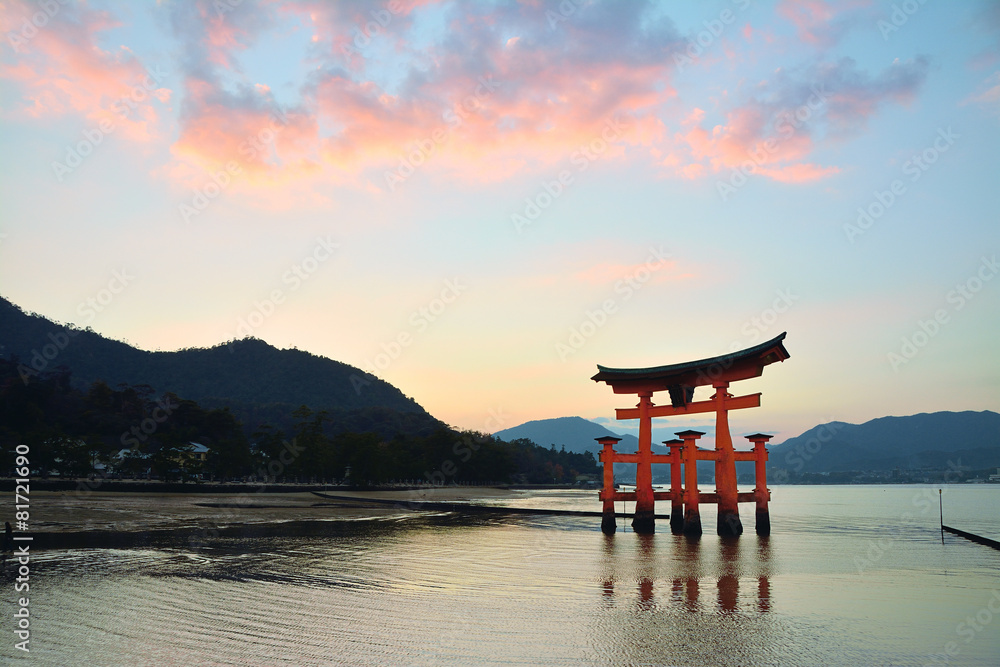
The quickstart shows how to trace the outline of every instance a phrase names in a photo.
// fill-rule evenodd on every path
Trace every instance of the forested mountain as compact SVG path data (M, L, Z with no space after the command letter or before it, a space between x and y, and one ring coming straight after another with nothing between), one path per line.
M61 366L71 368L73 386L84 389L100 379L113 388L119 384L148 385L156 392L172 392L188 399L218 405L228 405L241 414L251 407L278 404L294 406L304 405L321 410L347 410L381 408L402 412L427 414L422 407L391 385L347 364L295 349L278 350L260 339L245 339L209 348L194 348L170 352L149 352L104 337L90 330L81 330L55 323L39 315L26 313L5 299L0 298L0 355L9 359L16 356L22 376L53 370Z
M28 446L32 477L106 475L184 480L197 478L324 482L348 478L351 483L365 485L404 480L416 483L572 483L577 474L594 474L598 470L593 456L543 448L524 438L507 442L486 434L454 430L433 417L394 387L345 364L297 350L278 350L262 341L249 339L211 348L164 352L146 352L87 331L59 325L0 300L0 457L12 463L17 445ZM200 461L199 446L207 450ZM10 474L6 465L0 475Z

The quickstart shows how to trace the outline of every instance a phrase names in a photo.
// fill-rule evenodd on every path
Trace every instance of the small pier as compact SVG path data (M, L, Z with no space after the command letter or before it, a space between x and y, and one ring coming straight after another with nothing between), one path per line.
M963 538L973 542L987 546L1000 551L1000 542L948 526L942 524L942 530Z

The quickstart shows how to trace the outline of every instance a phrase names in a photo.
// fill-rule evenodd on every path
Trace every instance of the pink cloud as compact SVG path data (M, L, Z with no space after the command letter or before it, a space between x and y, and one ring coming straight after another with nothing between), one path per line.
M693 180L703 177L706 173L706 169L704 165L697 163L684 165L680 170L681 175L685 178Z
M498 181L526 171L548 169L596 146L602 159L624 158L631 148L643 148L670 173L687 180L739 166L755 154L762 174L784 182L799 182L835 174L835 167L817 167L805 161L815 147L814 131L800 128L774 142L776 105L751 102L730 109L723 124L704 129L705 111L696 107L678 123L684 130L671 136L661 116L663 107L675 100L670 54L683 43L669 28L657 33L643 29L642 9L615 11L606 6L587 7L598 14L548 30L541 9L525 4L453 14L451 20L459 22L444 42L413 54L420 65L390 92L367 74L368 61L352 49L336 49L364 32L408 52L413 10L423 3L411 3L379 20L352 5L300 2L281 9L308 16L316 44L322 45L321 63L305 89L302 107L295 110L294 131L282 131L269 153L256 153L249 169L256 172L299 170L311 178L320 173L380 190L393 189L390 176L428 163L433 173L464 180ZM207 166L229 159L266 120L267 90L234 92L224 89L219 77L194 71L186 80L185 111L175 153ZM208 23L201 41L206 60L221 73L235 67L231 54L254 39L254 31L223 28L201 13L196 19ZM883 98L846 88L836 92L834 113L870 115ZM786 90L775 99L801 104L803 91Z
M693 115L680 125L689 128L674 135L679 148L686 146L690 160L677 162L674 173L683 178L696 178L703 174L740 168L785 183L811 182L837 174L841 170L833 166L819 166L807 161L819 144L854 136L881 107L890 103L905 104L913 99L926 77L927 63L920 59L908 62L895 62L875 77L859 71L852 60L844 59L834 63L822 63L796 76L780 70L772 80L756 85L752 95L725 111L725 120L709 129L703 126L704 114ZM704 165L704 170L695 169L692 164Z
M908 61L895 61L876 76L871 76L857 70L856 64L852 59L844 58L834 63L827 63L816 67L811 74L824 94L824 105L832 134L851 134L864 127L868 119L874 115L880 107L888 103L907 105L914 100L929 71L929 62L921 57Z
M125 46L113 51L107 51L98 46L99 34L118 26L108 12L92 10L85 4L72 5L54 4L57 10L43 23L33 31L25 29L26 18L41 15L39 5L21 0L0 4L0 31L30 37L15 44L16 58L14 64L0 65L0 76L15 83L21 95L19 112L38 118L55 115L78 114L93 123L110 122L124 134L135 140L150 140L154 135L160 118L151 100L169 100L169 91L162 87L163 74L156 68L147 69Z
M962 101L963 105L973 103L995 111L1000 110L1000 72L994 72L982 82L979 87L979 91L968 97Z
M640 263L631 265L611 262L601 262L573 274L574 281L595 285L613 285L619 281L636 276L651 276L647 279L652 283L661 283L688 278L689 274L679 275L673 272L676 267L676 262L670 261L663 263Z
M775 168L761 168L760 173L782 183L802 183L816 181L841 172L840 168L834 166L828 167L823 167L809 163L804 163Z
M307 17L313 29L311 41L322 56L336 60L339 64L354 72L363 70L366 64L364 50L373 42L386 39L398 50L406 50L405 34L412 26L411 14L420 7L436 4L441 0L391 0L378 4L331 2L324 0L298 0L278 6L281 12Z
M682 266L675 260L664 254L665 248L639 247L609 239L596 243L575 244L572 248L572 256L553 263L550 256L529 271L520 274L508 288L516 290L533 290L542 289L551 294L559 294L561 299L589 299L602 294L614 294L621 284L642 285L662 285L687 281L696 277L705 267L694 266L689 262ZM628 258L625 262L615 258Z
M686 45L670 23L641 3L587 5L553 29L546 18L549 4L525 2L486 7L456 3L434 8L451 28L431 38L413 31L424 1L369 5L307 1L287 3L247 0L221 12L213 0L165 6L184 54L178 94L158 84L128 117L129 131L137 138L152 138L161 122L158 110L179 99L178 133L170 151L174 161L158 173L189 186L230 162L238 162L247 189L302 189L319 183L348 182L376 191L392 190L386 176L409 164L436 178L489 182L568 166L572 160L619 160L644 155L667 177L696 179L754 162L760 175L785 183L809 182L837 174L838 167L817 165L813 155L819 145L853 134L886 103L908 104L926 76L927 62L897 62L874 77L858 70L853 61L824 62L796 72L780 71L751 89L724 90L716 107L682 109L673 82L673 56ZM2 73L24 91L21 113L39 115L75 113L96 121L110 116L115 101L131 93L147 72L127 49L102 50L99 38L116 24L110 15L82 4L65 8ZM242 73L240 59L279 18L312 31L306 59L315 67L281 110L269 82L254 81ZM837 36L825 24L848 25L864 2L844 2L820 7L807 0L784 0L777 10L796 25L804 40L820 44ZM0 8L5 26L14 26L33 5L17 0ZM356 41L364 34L378 49L361 54ZM399 71L386 76L387 64L372 55L398 63ZM742 36L749 41L758 34L746 23ZM740 40L715 49L719 59ZM805 120L794 116L809 104ZM274 201L292 201L276 193Z
M672 68L667 54L676 40L668 26L653 31L643 25L642 7L620 10L604 6L587 9L600 14L550 32L543 7L509 6L498 8L452 8L451 20L462 24L442 42L412 55L416 64L399 88L387 91L366 73L370 62L353 48L341 48L363 37L381 40L408 54L412 13L424 3L412 2L362 9L342 3L299 2L280 9L309 19L321 63L303 92L303 105L294 111L301 131L281 134L271 159L285 169L292 163L334 174L335 178L371 182L373 171L385 173L408 161L435 165L432 170L465 180L488 181L504 179L525 169L547 168L589 147L603 158L621 158L629 146L654 147L665 135L656 109L677 95L668 82ZM201 65L188 72L180 138L173 152L206 165L226 162L261 119L260 112L269 94L247 89L235 93L222 82L237 64L232 54L254 40L261 21L246 19L236 22L240 29L226 27L243 6L226 15L224 25L210 15L204 0L197 11L179 9L177 22Z
M859 23L862 17L860 10L870 6L870 0L781 0L776 8L777 13L796 26L798 39L826 50L838 43L850 29Z
M192 4L200 19L200 26L192 36L199 36L207 63L229 70L238 70L238 64L235 58L236 53L245 50L254 44L259 34L275 22L276 12L269 2L258 0L242 0L238 3L219 2L215 0L197 0Z
M204 81L187 81L186 85L188 97L186 104L197 110L186 119L172 152L177 158L188 160L208 172L236 164L244 178L254 184L286 182L300 173L314 173L317 169L317 126L314 118L303 112L294 110L281 111L274 105L269 92L255 89L245 91L238 105ZM191 176L198 179L197 172Z
M176 163L160 171L161 175L187 187L199 187L208 176L221 170L239 171L233 186L253 192L264 186L286 188L300 178L314 178L319 170L318 126L316 117L302 108L279 109L270 87L263 83L245 83L236 54L253 45L262 31L273 23L275 16L270 5L249 1L233 6L200 0L191 4L179 4L171 7L173 25L185 44L183 91L179 136L170 149Z

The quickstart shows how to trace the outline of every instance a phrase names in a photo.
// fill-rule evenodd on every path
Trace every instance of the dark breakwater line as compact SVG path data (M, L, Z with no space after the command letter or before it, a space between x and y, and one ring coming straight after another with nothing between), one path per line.
M485 505L475 505L470 503L414 500L406 501L386 499L364 498L348 496L342 496L312 491L313 494L326 499L341 501L350 501L367 504L371 503L394 506L399 509L439 511L467 514L506 514L601 517L603 512L597 511L569 510L539 508L526 508ZM655 514L657 519L669 519L670 514ZM620 517L626 517L631 516L623 513L615 513Z
M133 493L180 493L184 494L201 493L229 494L266 493L295 493L325 491L334 488L344 491L403 491L424 490L437 487L426 485L398 485L381 487L310 483L278 482L208 482L204 481L176 482L128 480L104 478L86 479L82 478L70 479L49 478L45 479L33 479L30 483L35 490L48 491L112 492ZM454 488L481 488L539 490L572 490L578 488L572 485L552 484L518 485L497 484ZM0 480L0 491L15 491L16 478L3 476Z
M210 524L172 528L141 530L96 530L57 532L44 531L31 534L31 551L72 549L197 548L216 545L220 540L270 538L277 537L297 538L306 537L333 538L358 536L386 530L394 530L411 525L469 525L477 523L473 518L450 515L428 516L414 515L413 519L403 519L398 516L384 516L343 519L332 517L328 520L302 520L233 524L218 526Z
M145 530L125 530L45 531L32 533L31 550L37 551L69 549L196 548L210 544L219 539L246 539L280 537L345 537L363 534L399 523L400 517L372 517L339 519L333 514L330 519L322 519L232 524L220 527L212 524ZM531 515L601 517L600 511L567 510L476 505L458 502L409 501L341 496L313 491L314 495L337 502L328 504L331 508L358 507L390 507L401 511L443 513L449 516L423 516L415 519L424 524L443 525L469 525L493 517ZM256 507L225 503L195 503L199 505L251 509ZM656 514L658 519L669 519L669 514ZM632 515L618 512L617 517L626 518ZM312 507L324 506L328 503L318 503ZM273 507L262 503L259 507Z
M274 483L166 482L154 481L114 480L97 478L93 480L77 479L34 479L29 483L33 490L56 492L64 491L140 493L161 494L165 493L192 494L200 493L217 494L299 493L327 488L331 485L314 484ZM16 480L12 478L0 479L0 491L15 491Z
M97 530L62 532L37 532L32 534L31 550L132 548L153 547L185 547L198 546L217 538L258 538L279 536L344 535L358 532L356 527L352 530L346 530L338 525L350 522L318 521L291 521L287 522L231 525L223 527L208 527L194 526L178 528L126 531L110 530Z
M1000 542L964 531L944 525L941 526L943 530L976 543L982 544L997 550L1000 550Z

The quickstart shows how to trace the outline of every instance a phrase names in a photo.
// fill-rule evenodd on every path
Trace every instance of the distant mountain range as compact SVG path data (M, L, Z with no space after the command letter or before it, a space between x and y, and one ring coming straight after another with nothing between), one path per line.
M397 430L426 433L442 425L418 404L395 387L352 366L303 351L291 349L280 350L259 339L245 339L209 348L193 348L170 352L149 352L89 331L58 324L40 315L27 313L0 296L0 357L17 359L21 373L50 372L63 365L71 370L71 384L83 390L99 379L113 388L120 384L149 385L158 394L169 392L209 407L230 407L250 429L264 422L278 423L300 405L341 415L359 429L371 424L373 430L391 433ZM391 422L392 428L377 428L382 421Z
M823 424L769 448L769 470L782 469L791 474L814 473L824 474L851 471L887 471L948 470L950 460L965 469L981 470L1000 466L1000 414L989 411L977 411L924 413L911 416L878 418L859 425L840 422ZM627 453L637 451L638 439L630 435L617 435L599 424L577 417L567 417L533 421L496 433L502 439L527 438L543 446L565 446L568 451L597 453L600 448L594 438L610 435L623 438L615 450ZM634 476L634 466L616 465L616 479L622 474ZM699 477L711 476L711 462L699 466ZM654 451L665 452L666 448L654 444Z
M848 471L909 471L925 469L946 470L950 460L965 468L978 470L1000 466L1000 414L990 411L943 412L878 418L859 425L840 422L832 422L817 426L770 449L770 466L796 472L825 473Z
M633 453L638 451L638 438L629 434L617 434L599 424L576 416L532 421L501 431L497 431L494 435L508 442L520 438L526 438L543 447L549 447L553 445L557 448L565 447L566 451L576 453L591 452L596 460L602 447L595 440L600 437L617 437L622 439L615 446L616 451L622 453ZM635 472L634 464L619 463L615 465L615 480L626 482L634 480ZM654 481L661 482L668 481L667 468L660 466L654 466ZM699 462L700 477L711 476L711 462ZM660 454L668 454L668 449L661 444L653 443L652 452Z
M591 452L596 457L602 447L595 440L602 437L617 437L623 439L615 446L616 452L631 453L638 451L638 440L635 436L617 434L596 423L577 416L531 421L493 434L506 441L522 438L527 438L544 447L554 445L557 449L565 447L567 451L578 453Z

